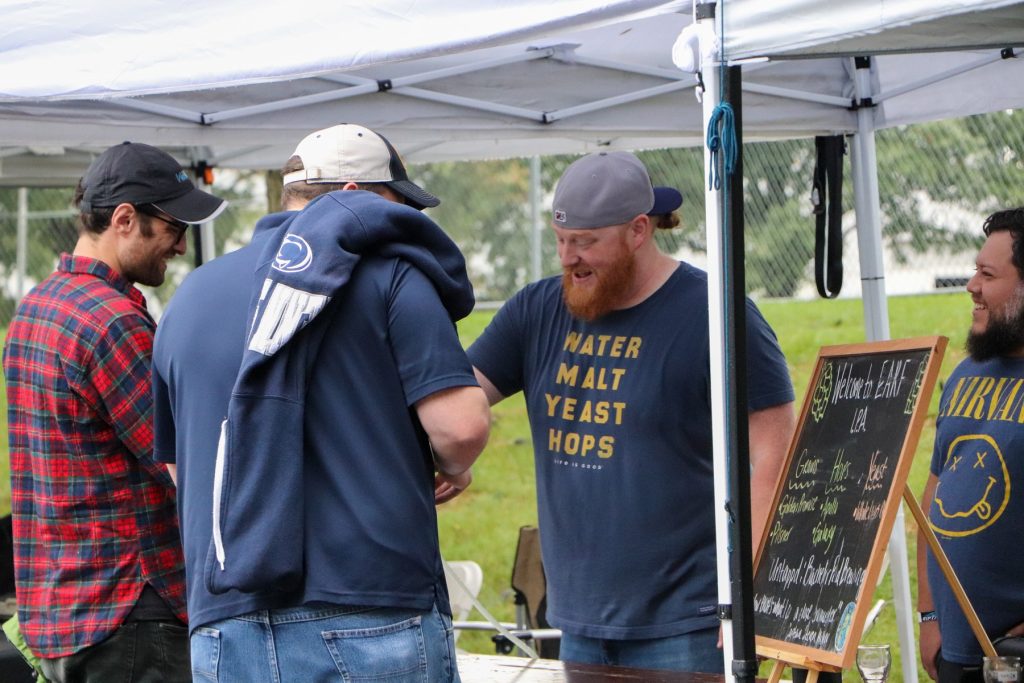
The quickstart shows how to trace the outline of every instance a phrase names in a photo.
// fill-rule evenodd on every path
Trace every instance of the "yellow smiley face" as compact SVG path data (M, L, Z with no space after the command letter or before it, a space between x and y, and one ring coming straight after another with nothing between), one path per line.
M933 499L933 510L930 522L935 531L951 537L972 535L981 531L996 521L1002 514L1009 502L1011 489L1010 480L1003 453L991 436L981 434L959 436L949 446Z

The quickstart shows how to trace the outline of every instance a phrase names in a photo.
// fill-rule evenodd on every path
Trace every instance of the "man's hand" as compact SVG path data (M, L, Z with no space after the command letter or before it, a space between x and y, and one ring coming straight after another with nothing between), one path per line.
M435 504L440 505L454 498L460 494L469 486L472 480L472 469L468 469L458 475L449 475L439 472L435 474Z
M920 624L920 642L919 646L922 666L925 670L932 680L937 680L937 671L936 660L941 644L941 638L938 621L925 621Z

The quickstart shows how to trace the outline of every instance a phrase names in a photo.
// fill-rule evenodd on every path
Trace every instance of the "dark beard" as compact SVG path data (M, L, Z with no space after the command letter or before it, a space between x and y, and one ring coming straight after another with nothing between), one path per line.
M1021 352L1024 347L1024 305L1018 300L1015 312L1006 317L1001 315L997 317L990 315L987 327L984 331L979 333L969 332L966 343L966 351L975 361L983 361L996 357L1011 356Z

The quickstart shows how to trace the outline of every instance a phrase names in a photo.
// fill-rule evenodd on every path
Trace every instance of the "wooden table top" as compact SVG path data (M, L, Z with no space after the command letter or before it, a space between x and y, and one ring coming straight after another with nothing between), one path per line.
M694 673L648 670L622 667L578 664L544 659L532 660L524 657L459 653L458 666L463 683L652 683L723 683L724 676L717 674Z

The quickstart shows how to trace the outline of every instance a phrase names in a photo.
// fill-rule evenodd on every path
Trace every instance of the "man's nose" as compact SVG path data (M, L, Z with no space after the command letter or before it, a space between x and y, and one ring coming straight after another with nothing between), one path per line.
M968 281L966 287L967 291L972 294L976 294L980 293L981 289L979 285L979 274L976 272Z

